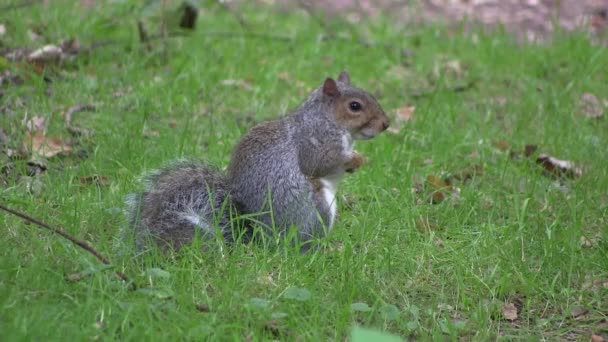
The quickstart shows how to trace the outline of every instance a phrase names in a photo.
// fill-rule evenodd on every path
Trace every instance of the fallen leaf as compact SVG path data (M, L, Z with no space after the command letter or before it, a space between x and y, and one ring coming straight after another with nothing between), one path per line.
M584 93L579 100L579 107L578 109L580 114L588 118L596 119L602 117L604 113L604 109L601 102L597 98L596 96L590 93Z
M454 183L454 181L467 181L477 176L481 176L483 173L483 167L477 164L465 168L445 178L444 181L448 186Z
M415 106L405 106L407 107L398 108L396 111L396 119L399 121L404 122L411 121L414 117Z
M516 306L512 303L506 303L503 307L502 309L502 313L504 318L510 321L514 321L518 319L518 315Z
M276 319L274 319L267 321L264 325L264 329L272 334L272 336L276 339L281 339L282 336L283 338L283 332L282 332L278 322Z
M435 235L433 237L433 241L436 246L440 248L444 248L445 246L444 242L443 241L439 236Z
M30 53L27 58L29 62L44 63L53 62L57 62L61 60L62 53L63 53L61 48L55 45L46 45Z
M571 309L570 314L572 317L576 319L581 317L582 316L586 315L589 311L586 307L582 306L576 306Z
M498 150L503 151L503 152L508 150L510 146L509 142L505 140L500 140L492 142L492 145L498 149Z
M545 172L553 176L561 177L563 176L573 178L582 176L583 172L581 168L577 167L570 161L557 159L550 156L544 153L540 153L536 160L537 164L542 165L544 168Z
M450 187L443 180L438 177L434 175L427 176L427 180L434 188L431 194L431 199L433 204L437 204L443 202L446 198L446 194L443 192Z
M524 155L525 157L529 157L537 151L538 147L535 145L526 145L524 148Z
M65 276L65 279L70 282L77 282L82 280L83 279L92 275L90 272L78 272L80 273L75 273L69 274Z
M250 83L245 80L231 79L221 80L221 84L225 86L235 86L249 91L253 90L253 88Z
M592 334L591 337L591 341L594 342L606 342L607 340L603 337L600 335Z
M111 180L107 177L105 176L93 175L91 176L84 176L79 178L79 181L81 185L89 185L93 184L101 186L106 186L110 184Z
M179 26L182 28L190 29L194 29L196 25L196 21L198 16L198 9L190 2L186 1L181 5L182 14Z
M397 133L401 131L403 123L413 120L414 116L415 106L407 106L396 109L395 114L396 112L394 124L389 127L388 131L393 133Z
M34 155L28 160L27 165L27 172L29 176L36 176L42 173L48 169L48 160L45 158L38 155Z
M580 243L581 247L588 248L594 247L593 246L593 241L584 236L581 236L579 242L580 240Z
M41 156L49 158L61 153L65 154L72 152L72 146L65 142L62 138L58 137L47 137L40 132L36 132L33 136L27 131L24 141L24 145L25 149Z
M46 129L46 117L38 116L33 116L31 119L27 120L26 125L28 131L31 132L44 132Z
M207 313L210 312L210 307L206 304L200 303L196 303L195 306L196 310L203 313Z

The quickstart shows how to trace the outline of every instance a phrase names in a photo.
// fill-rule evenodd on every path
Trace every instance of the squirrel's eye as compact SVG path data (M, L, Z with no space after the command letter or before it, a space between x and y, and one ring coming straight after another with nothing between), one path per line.
M362 107L361 103L356 101L353 101L349 103L349 106L350 110L355 111L359 111L363 108Z

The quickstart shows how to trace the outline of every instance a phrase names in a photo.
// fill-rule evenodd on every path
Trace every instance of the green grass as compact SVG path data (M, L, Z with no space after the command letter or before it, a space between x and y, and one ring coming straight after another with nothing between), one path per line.
M584 92L608 98L608 51L579 35L562 35L546 46L520 43L500 32L466 35L435 27L412 28L382 18L354 25L335 19L328 24L339 36L355 35L396 47L365 46L352 39L320 40L324 28L303 12L285 13L264 7L242 9L251 31L287 35L292 41L238 36L222 37L211 32L245 32L231 14L213 5L202 11L195 33L168 41L168 56L164 56L161 42L156 39L150 52L139 45L134 22L142 16L139 4L114 2L87 9L72 1L54 1L48 6L37 5L0 14L8 32L1 40L6 47L35 47L77 36L84 45L109 39L118 42L84 53L55 73L50 84L34 74L21 85L3 85L1 127L11 136L11 149L20 146L25 133L24 116L46 116L49 135L68 137L61 114L73 104L94 103L98 111L75 114L74 125L96 130L92 137L75 139L78 153L50 158L48 170L39 177L45 188L32 195L24 184L27 160L15 160L0 194L0 202L63 228L96 246L143 288L132 292L93 258L67 241L4 213L0 214L0 340L131 340L218 339L344 340L355 326L378 329L407 338L485 340L520 338L531 339L588 339L591 333L608 334L597 325L608 319L608 274L608 148L608 122L579 116L578 101ZM273 250L240 245L229 251L214 248L204 253L192 247L174 256L136 256L133 249L120 254L114 241L125 220L121 212L124 196L139 188L138 175L178 157L202 158L222 167L227 164L232 147L253 123L273 118L298 105L327 76L336 76L346 68L356 85L376 93L387 113L406 105L416 105L415 120L405 123L399 134L387 133L356 146L371 161L342 183L340 217L323 250L303 255L288 247ZM583 177L558 181L545 175L533 159L514 160L492 143L506 139L514 150L531 143L555 157L571 160L584 167ZM428 199L429 183L423 195L410 190L429 176L455 172L477 164L484 169L469 182L457 182L461 195L433 205ZM112 180L108 186L80 185L80 176L103 175ZM520 308L518 321L505 321L500 310L509 301ZM26 31L32 27L44 28L43 41L31 42ZM64 280L65 275L85 271L93 275L75 283ZM222 84L222 80L247 80L250 89ZM589 312L575 319L570 312L581 305ZM150 31L157 32L158 18L146 18ZM445 66L448 61L460 61L461 67L451 72ZM458 93L451 88L471 82L473 87ZM593 240L590 247L580 246L581 235ZM431 225L430 232L423 230L421 221Z

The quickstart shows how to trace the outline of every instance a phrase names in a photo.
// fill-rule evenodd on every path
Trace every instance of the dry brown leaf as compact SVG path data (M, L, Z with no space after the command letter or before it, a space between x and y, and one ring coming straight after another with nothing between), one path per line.
M445 177L444 183L450 185L454 183L454 181L462 181L464 182L470 180L475 177L483 174L483 167L477 164L465 168L453 174L446 178Z
M177 122L174 118L170 118L168 122L168 126L171 128L176 128L177 126Z
M574 178L582 176L583 172L581 168L575 166L573 162L565 160L561 160L550 156L544 153L540 153L536 160L537 164L542 165L547 173L553 176L561 177L563 176L571 178Z
M413 120L414 116L415 106L405 106L407 107L402 107L397 109L396 112L396 117L397 121L405 122Z
M198 16L198 8L188 2L184 2L181 9L182 11L182 15L179 26L183 28L190 29L194 29L196 25L196 21Z
M593 241L584 236L581 236L579 242L580 240L580 243L581 247L588 248L594 247L593 246Z
M591 337L591 341L594 342L604 342L608 341L607 339L604 339L604 337L600 335L594 334L592 334Z
M38 116L33 116L31 119L27 120L26 125L28 131L31 132L44 132L46 129L46 117Z
M443 240L436 235L433 236L433 241L436 246L440 248L444 248L445 245L444 244Z
M29 62L43 63L54 62L58 62L61 58L63 52L61 48L55 45L46 45L30 53L27 58Z
M448 190L450 188L448 184L438 177L434 175L428 175L427 178L427 182L431 184L434 189L431 194L431 199L433 204L438 204L444 201L447 197L444 191Z
M66 280L70 282L77 282L83 280L83 279L88 277L92 275L91 274L90 272L79 272L77 273L72 273L65 276L65 280Z
M571 316L575 319L577 319L587 314L589 311L586 307L582 306L576 306L572 308L570 312Z
M233 86L241 88L249 91L253 90L253 88L249 82L245 80L233 79L227 79L221 81L221 84L225 86Z
M25 149L41 156L49 158L61 153L67 154L72 152L72 146L64 141L61 137L47 137L41 132L36 132L33 136L27 131L24 141L24 145Z
M414 113L416 106L404 106L406 107L397 108L395 112L396 113L395 118L395 122L389 127L388 131L393 133L397 133L401 131L403 123L410 121L414 119Z
M508 141L504 140L500 140L492 142L492 145L498 149L498 150L503 151L503 152L508 150L510 147L510 145Z
M596 119L602 117L604 113L604 109L601 102L597 98L596 96L590 93L583 93L579 101L579 114L580 114L588 118Z
M201 303L196 303L195 306L196 310L203 313L207 313L210 312L210 308L207 304Z
M110 184L111 180L107 177L105 176L93 175L91 176L84 176L79 178L79 181L81 185L91 185L93 184L101 186L106 186Z
M516 306L512 303L509 302L504 305L502 309L502 313L504 318L510 321L514 321L518 319L518 314Z

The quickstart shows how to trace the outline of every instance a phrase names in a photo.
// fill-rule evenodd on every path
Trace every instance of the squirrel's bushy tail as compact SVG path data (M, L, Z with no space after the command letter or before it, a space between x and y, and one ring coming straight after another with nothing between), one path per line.
M129 226L133 229L137 248L142 251L150 240L155 242L162 248L170 247L177 249L183 245L191 243L195 236L214 236L219 232L229 242L233 240L233 235L230 218L235 214L225 177L219 170L200 162L185 160L180 160L146 175L143 180L144 188L142 192L129 195L127 199Z

